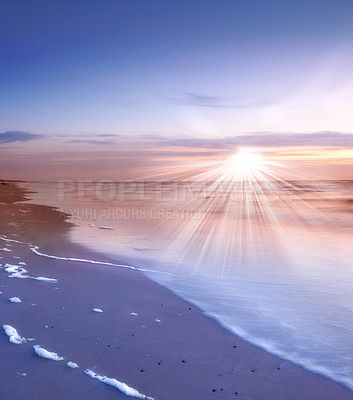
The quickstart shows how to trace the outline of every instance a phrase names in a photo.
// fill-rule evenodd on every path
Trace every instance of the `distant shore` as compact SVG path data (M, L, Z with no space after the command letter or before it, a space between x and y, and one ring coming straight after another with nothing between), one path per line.
M276 400L310 400L353 399L353 392L334 382L274 356L231 334L197 308L176 296L138 271L99 264L57 259L61 257L101 261L107 263L124 264L123 260L114 260L68 241L68 233L71 226L55 208L25 203L30 194L12 182L0 186L0 265L1 336L0 398L21 400L48 399L54 400L69 399L124 399L129 392L120 390L125 386L104 384L83 371L92 371L102 377L114 378L149 398L161 400L253 399ZM11 343L2 325L14 327L21 337L35 339L21 344ZM56 361L39 357L32 348L34 344L65 359ZM38 247L40 252L57 258L36 255L29 243ZM67 362L76 363L79 368L68 368ZM10 302L10 298L18 298L21 302Z

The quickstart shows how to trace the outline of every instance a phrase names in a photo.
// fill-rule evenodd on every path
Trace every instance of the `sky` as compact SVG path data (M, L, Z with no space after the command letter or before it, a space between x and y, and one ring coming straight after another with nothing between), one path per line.
M7 179L119 179L139 176L148 169L162 170L200 161L224 158L242 146L261 153L264 158L281 161L297 168L300 174L332 178L341 177L348 179L353 177L353 39L353 2L349 0L220 0L168 0L59 0L0 0L0 176Z

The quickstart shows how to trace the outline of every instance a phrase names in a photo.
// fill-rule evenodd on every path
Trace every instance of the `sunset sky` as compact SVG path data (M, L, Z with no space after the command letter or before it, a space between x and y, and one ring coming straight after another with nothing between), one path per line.
M226 158L240 147L261 153L263 158L281 162L290 170L297 169L300 177L353 178L353 2L349 0L300 0L294 1L272 0L175 0L64 0L56 1L0 0L1 61L0 68L0 177L8 179L117 179L137 177L149 170L162 170L204 161Z

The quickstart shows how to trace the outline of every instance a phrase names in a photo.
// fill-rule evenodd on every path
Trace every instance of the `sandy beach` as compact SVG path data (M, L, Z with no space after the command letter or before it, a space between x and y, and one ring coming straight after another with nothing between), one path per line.
M14 344L3 328L0 336L1 356L1 376L0 399L37 399L125 399L129 393L134 398L151 398L163 400L254 399L311 399L353 399L353 392L336 383L268 353L237 337L224 329L215 321L205 316L201 310L181 299L165 288L150 280L142 272L127 268L110 266L103 263L124 264L124 260L112 259L83 247L69 242L68 235L71 226L55 208L25 203L30 194L13 183L0 186L0 262L1 266L0 277L1 326L7 325L16 329L20 338L33 339ZM33 345L55 353L60 360L45 359L34 352ZM103 377L113 378L129 387L117 385L106 379L93 379L87 370ZM60 257L101 261L102 264L60 259ZM67 362L77 363L78 368L67 367ZM57 258L51 258L36 254L33 250ZM17 297L21 302L10 302Z

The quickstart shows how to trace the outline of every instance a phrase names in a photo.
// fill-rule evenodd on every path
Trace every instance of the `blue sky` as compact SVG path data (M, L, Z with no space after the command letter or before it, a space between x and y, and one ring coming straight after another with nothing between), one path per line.
M92 146L95 140L103 140L101 135L121 135L127 138L155 136L170 137L173 141L181 136L208 139L267 132L284 134L326 132L352 133L353 71L353 3L349 0L307 0L291 1L269 0L191 0L187 1L127 0L69 0L54 1L0 0L1 61L0 66L0 132L20 132L51 137L50 147L59 135L65 135L71 140L88 140Z
M237 133L277 129L289 132L293 129L290 122L267 120L261 116L264 110L303 117L303 123L291 122L303 131L335 129L347 130L346 121L337 122L340 126L322 126L315 106L311 117L297 107L302 91L311 90L312 97L333 96L336 89L351 81L353 26L352 22L353 6L352 1L220 1L110 1L13 1L2 2L1 23L2 37L1 88L2 130L26 130L44 133L139 133L143 132L208 134ZM214 98L207 111L196 101L191 101L193 96ZM247 122L253 115L261 119L261 123ZM342 101L346 100L347 93L342 93ZM199 119L201 128L195 127Z

